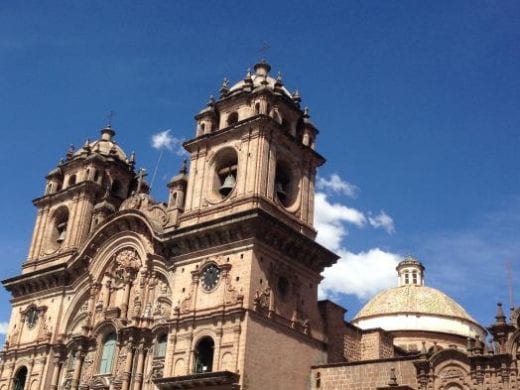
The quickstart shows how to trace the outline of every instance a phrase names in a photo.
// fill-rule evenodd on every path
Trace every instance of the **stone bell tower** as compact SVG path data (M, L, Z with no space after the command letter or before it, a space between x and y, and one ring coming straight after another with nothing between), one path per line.
M115 132L110 125L101 130L100 138L92 142L87 140L82 148L75 150L72 145L66 153L66 158L60 161L57 167L50 171L46 178L47 182L44 195L32 201L38 210L32 241L27 260L23 267L24 273L66 261L70 256L84 241L92 230L108 216L116 211L122 201L128 196L134 176L134 155L128 158L114 140Z
M184 169L169 183L170 195L169 206L176 223L165 228L171 235L168 241L176 260L176 285L183 288L179 290L178 323L187 325L172 333L167 356L173 356L164 369L172 375L156 382L160 389L170 389L186 380L194 387L198 386L210 372L225 383L227 371L239 375L238 384L248 389L270 388L274 389L303 388L307 386L309 366L328 360L327 331L317 300L317 290L322 270L336 261L337 257L314 241L314 186L316 169L326 161L315 150L318 130L310 120L308 109L301 109L299 92L290 93L283 84L281 75L270 77L271 66L264 61L255 64L253 75L249 70L244 79L231 86L226 78L221 86L219 100L211 97L206 107L195 116L196 126L195 137L183 144L190 155L189 172ZM280 353L280 349L291 351L290 356ZM195 372L202 377L187 377Z
M248 71L244 79L230 88L226 79L220 90L220 98L217 102L211 97L206 108L199 112L195 118L197 122L196 137L184 145L191 154L191 162L184 220L185 225L219 217L228 213L255 208L264 210L311 238L315 236L313 226L314 184L316 168L325 162L315 150L315 142L318 131L310 120L308 109L301 111L299 92L290 93L283 84L281 74L275 79L269 75L271 67L265 61L255 65L253 75Z
M286 90L281 77L270 77L270 65L263 61L231 88L225 79L218 99L211 98L208 106L196 115L196 136L184 144L191 158L168 183L168 202L156 201L152 198L142 170L136 174L134 156L128 158L115 141L112 127L103 128L99 139L70 152L47 177L46 193L33 202L39 210L30 251L21 275L2 281L13 296L13 308L5 348L0 353L0 389L15 386L56 390L165 390L187 388L224 390L309 388L311 366L342 356L344 346L331 343L329 314L342 321L343 311L316 300L322 270L334 263L338 257L314 241L316 232L313 226L314 182L317 168L326 160L315 151L317 130L310 120L308 110L300 108L300 95Z

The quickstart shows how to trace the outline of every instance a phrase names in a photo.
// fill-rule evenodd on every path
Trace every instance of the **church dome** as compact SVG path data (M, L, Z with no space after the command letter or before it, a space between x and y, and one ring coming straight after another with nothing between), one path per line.
M252 75L248 72L245 79L238 82L229 88L229 95L239 92L247 88L257 89L264 88L274 91L279 91L288 98L293 99L291 94L281 82L281 75L279 74L277 78L272 78L269 74L271 67L267 62L261 61L254 66L255 73Z
M111 156L117 158L122 161L127 161L127 157L123 149L117 144L113 138L116 132L109 126L108 126L101 130L101 135L100 139L91 142L87 142L85 146L74 153L75 156L78 156L84 153L88 152L92 152L97 153L104 156Z
M378 294L363 307L356 316L354 320L382 315L395 314L422 314L443 316L463 319L472 322L476 322L462 307L451 298L439 290L425 286L419 286L411 284L389 289Z
M401 338L408 332L430 332L449 335L464 338L471 337L484 339L486 335L485 329L479 324L456 302L446 294L436 289L424 285L424 266L415 258L407 257L396 267L399 277L399 286L381 292L369 301L357 314L352 321L353 324L363 329L381 328L387 331L400 333Z

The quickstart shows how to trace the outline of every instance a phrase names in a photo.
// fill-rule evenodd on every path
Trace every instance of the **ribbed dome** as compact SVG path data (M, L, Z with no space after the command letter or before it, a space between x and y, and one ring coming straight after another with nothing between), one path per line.
M402 286L384 291L378 294L365 305L354 318L354 322L364 318L395 314L422 314L438 316L453 317L476 323L476 322L463 308L452 299L440 291L426 286L419 286L411 284Z
M78 156L87 153L86 147L91 152L97 153L105 156L111 156L116 157L122 161L126 161L127 157L125 153L121 147L114 141L113 137L115 133L109 126L101 130L101 138L97 140L90 142L82 148L78 149L74 154L74 156Z
M248 86L254 89L265 87L273 91L277 90L286 96L291 99L293 98L290 92L283 85L281 81L281 75L276 79L270 76L269 73L271 66L264 61L256 64L254 68L255 72L252 76L251 74L246 75L246 79L240 81L232 86L229 90L230 95L240 91Z
M253 88L256 88L264 86L274 91L275 87L276 79L270 76L266 76L252 75L251 77L253 85ZM240 90L246 86L246 81L242 80L232 86L229 90L230 94ZM287 97L292 98L291 94L284 85L280 88Z

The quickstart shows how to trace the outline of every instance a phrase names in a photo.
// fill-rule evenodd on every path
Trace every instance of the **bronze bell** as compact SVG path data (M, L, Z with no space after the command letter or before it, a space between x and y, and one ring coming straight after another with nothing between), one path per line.
M229 172L219 190L220 194L225 197L226 196L230 193L235 186L236 182L234 175Z
M287 195L285 191L284 186L282 183L283 182L278 181L276 184L276 193L280 200L283 201L286 199Z
M64 222L57 225L57 229L59 234L57 239L55 241L61 244L65 239L67 223L65 222Z

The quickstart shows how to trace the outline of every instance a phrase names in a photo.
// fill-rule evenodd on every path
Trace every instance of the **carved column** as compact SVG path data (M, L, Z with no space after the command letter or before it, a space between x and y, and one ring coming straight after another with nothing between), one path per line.
M10 364L8 368L9 372L8 379L8 387L6 388L11 389L12 387L12 385L14 381L14 377L15 373L14 371L15 367L15 363L14 362Z
M234 344L235 352L234 350L235 367L235 371L238 371L239 367L238 368L239 360L240 342L241 330L241 326L242 325L238 324L233 328L234 336Z
M81 375L81 371L85 355L82 350L78 350L76 353L76 362L73 375L71 382L71 388L72 390L76 390L78 389Z
M134 355L133 340L131 337L127 342L127 354L125 363L125 367L122 386L121 390L128 390L130 386L133 359Z
M133 390L140 390L142 386L143 378L144 364L145 354L145 350L143 342L141 342L138 348L138 356L136 373L134 381L134 385Z
M54 357L53 361L54 365L51 382L50 390L57 390L58 386L60 370L61 370L61 365L60 358L58 357Z

